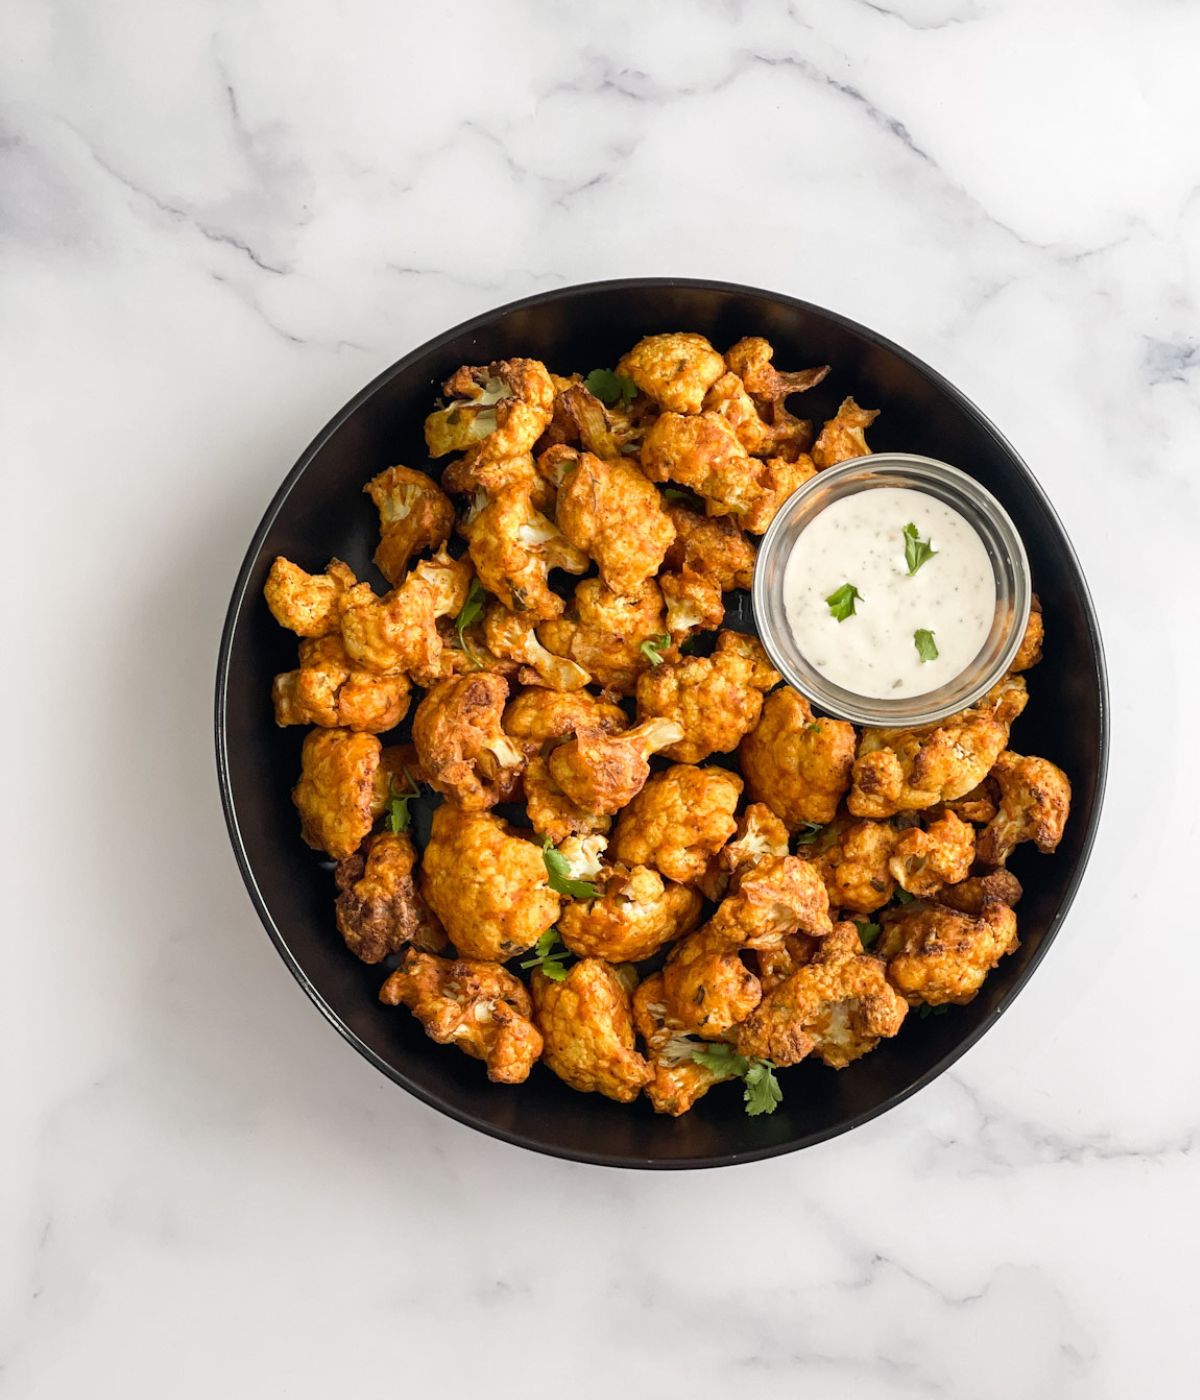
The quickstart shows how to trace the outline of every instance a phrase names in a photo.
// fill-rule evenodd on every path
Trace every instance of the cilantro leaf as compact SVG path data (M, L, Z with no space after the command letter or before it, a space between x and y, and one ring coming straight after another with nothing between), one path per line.
M565 979L568 971L563 962L569 955L568 951L559 944L559 936L556 928L552 927L542 934L535 945L532 956L520 962L519 967L523 969L539 968L550 980L561 981Z
M782 1091L775 1076L773 1064L769 1060L757 1059L752 1061L744 1077L746 1112L750 1117L773 1113L782 1100Z
M855 601L865 601L855 586L850 583L846 583L825 598L831 614L839 623L855 614Z
M895 899L897 903L904 905L915 901L915 897L907 891L901 888L897 888L895 895Z
M664 661L661 650L670 646L671 637L667 632L658 636L648 638L641 642L639 648L643 655L647 658L651 665L656 667L662 665Z
M923 541L919 539L917 528L911 521L902 531L905 541L905 555L909 575L915 574L920 567L938 552L932 548L930 541Z
M796 845L801 846L812 844L818 840L824 829L824 825L819 823L805 822L796 838Z
M917 629L914 633L914 642L921 661L923 663L936 659L939 654L934 638L934 633L927 629Z
M607 406L615 406L622 403L630 403L637 396L637 385L627 377L607 369L595 369L585 377L584 384L587 390Z
M486 596L485 591L477 578L473 578L467 597L455 620L454 624L459 646L468 656L475 660L464 635L465 630L481 617Z
M414 797L419 796L420 788L405 765L402 769L408 784L406 789L398 789L393 775L389 774L388 783L387 827L394 834L399 834L407 830L410 824L411 816L409 805Z
M597 886L589 881L572 878L569 861L554 846L548 836L544 842L542 850L549 883L552 890L560 894L579 899L595 899L598 894Z
M742 1078L750 1066L750 1061L736 1053L731 1045L725 1042L712 1042L694 1048L691 1053L692 1060L715 1074Z
M935 1006L927 1003L923 1003L920 1008L918 1014L920 1018L924 1019L929 1017L943 1014L950 1009L949 1004L940 1004Z
M697 505L701 503L699 498L691 491L673 486L666 486L662 493L665 499L682 502L691 505Z
M864 949L868 949L873 946L882 931L879 923L868 920L856 920L855 924L859 934L861 944Z

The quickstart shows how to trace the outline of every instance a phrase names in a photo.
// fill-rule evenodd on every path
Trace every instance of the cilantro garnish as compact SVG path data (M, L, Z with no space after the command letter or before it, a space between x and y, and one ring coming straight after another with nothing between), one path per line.
M402 769L408 784L406 789L397 789L394 775L389 774L388 783L387 827L394 834L399 834L407 830L411 820L411 815L409 805L414 797L419 796L420 788L405 765Z
M648 638L640 643L639 649L652 665L656 667L662 665L665 658L660 654L663 649L669 647L671 639L669 634L665 633L658 636Z
M856 920L855 924L859 934L861 944L864 949L868 949L873 946L882 931L879 923L868 920Z
M565 979L567 972L564 961L569 955L568 950L561 946L557 929L552 927L542 934L535 945L532 956L520 962L520 969L539 968L550 980L561 981Z
M630 403L637 396L637 385L628 377L607 369L595 369L586 376L584 384L588 391L608 407Z
M715 1074L728 1078L741 1078L744 1083L744 1098L747 1115L752 1116L772 1113L782 1100L782 1092L774 1073L775 1067L770 1060L740 1056L726 1042L714 1042L692 1050L692 1059Z
M542 850L549 883L552 890L560 894L579 899L595 899L599 893L597 887L593 882L572 878L569 861L554 846L548 836L544 842Z
M917 629L914 633L914 642L921 661L923 663L936 659L939 654L934 638L934 633L927 629Z
M863 601L862 596L854 585L846 583L825 598L831 614L839 623L856 613L855 605L856 601Z
M923 541L919 539L916 525L910 522L902 531L905 541L905 555L909 575L913 574L926 562L938 552L932 548L930 541Z

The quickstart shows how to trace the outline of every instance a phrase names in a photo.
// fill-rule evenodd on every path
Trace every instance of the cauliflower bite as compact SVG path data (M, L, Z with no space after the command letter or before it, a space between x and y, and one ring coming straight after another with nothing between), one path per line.
M720 901L727 892L732 878L742 871L750 869L768 856L782 857L788 854L790 837L785 826L765 804L752 803L739 815L734 837L711 858L700 886L705 897L715 902Z
M275 620L303 638L318 638L338 632L344 612L349 608L374 601L375 595L369 583L358 583L354 572L340 560L332 559L323 574L311 574L279 555L272 564L264 589L264 596Z
M734 372L726 372L714 383L703 400L702 409L719 415L728 423L747 453L756 456L765 456L775 449L776 437L773 428L762 416L758 407L747 391L742 379Z
M825 718L815 719L809 703L794 689L783 688L767 696L758 725L742 740L737 753L751 799L767 804L793 833L808 823L826 824L834 819L841 798L849 786L855 748L855 731L849 723Z
M550 775L572 803L581 809L601 815L612 815L628 804L642 789L649 775L649 755L677 744L684 732L681 725L671 719L651 718L631 729L615 734L589 729L579 730L575 737L554 748L547 759Z
M649 864L666 878L687 884L698 884L704 878L708 862L736 830L735 813L743 785L740 777L721 768L677 765L651 776L641 791L619 816L610 847L610 857L630 867Z
M540 620L556 617L563 611L563 600L549 588L549 572L556 567L578 575L588 570L588 557L567 541L556 525L534 508L528 491L519 485L503 489L483 506L468 528L468 549L481 583L510 610Z
M1009 668L1010 672L1022 672L1037 664L1042 659L1044 638L1044 621L1041 604L1035 593L1031 601L1031 611L1019 648Z
M966 878L974 861L976 842L973 828L948 810L928 823L924 830L914 827L899 833L888 867L893 878L902 889L918 898L928 898L938 894L944 885L952 885Z
M732 892L722 901L709 924L710 932L724 937L735 947L757 949L780 943L785 936L801 932L818 938L832 932L829 898L819 870L799 857L785 854L781 856L766 856L741 873Z
M722 1039L736 1025L746 1019L762 999L762 990L760 982L721 930L705 925L674 945L662 970L662 999L668 1017L688 1033L693 1033L710 1040Z
M543 1062L569 1086L581 1092L596 1092L622 1103L632 1102L653 1076L649 1066L636 1049L629 989L635 977L622 973L600 959L586 958L571 966L562 982L549 979L539 968L533 972L532 989L535 1018L544 1039Z
M402 582L412 556L424 550L437 550L446 544L454 525L454 508L439 486L425 473L397 465L387 469L372 479L364 488L380 512L381 539L373 560L393 587Z
M492 497L507 489L519 488L525 491L538 509L543 510L553 503L554 491L538 471L532 454L527 452L513 457L492 458L479 446L447 465L442 475L442 486L447 491L472 498L467 509L467 521L463 528L464 533L469 532L469 525Z
M687 1111L715 1084L734 1077L733 1070L721 1075L692 1059L693 1043L668 1016L664 998L662 973L656 973L639 984L633 996L633 1020L638 1033L644 1042L653 1077L646 1086L646 1094L656 1112L677 1116Z
M622 460L603 461L589 452L579 452L567 447L553 447L543 455L542 462L552 459L563 464L564 472L557 496L556 520L566 539L596 562L603 580L616 593L631 593L657 572L674 537L674 528L657 491L635 464Z
M663 880L657 872L645 866L630 868L618 865L604 868L598 881L600 891L595 899L572 902L564 907L557 926L564 945L579 957L599 957L611 962L637 962L653 956L660 948L689 932L698 922L702 906L701 896L688 887Z
M503 677L485 671L441 681L429 690L416 709L412 731L418 759L428 784L462 808L479 812L511 798L517 788L525 761L523 752L502 730L502 716L509 686Z
M719 586L711 576L685 566L680 573L660 573L658 580L666 606L666 634L671 644L676 644L695 632L715 630L721 626L725 615L725 607Z
M1061 840L1070 809L1071 785L1063 770L1047 760L1004 751L990 771L1000 790L999 811L978 838L978 860L987 865L1002 865L1019 842L1033 840L1041 853L1054 852Z
M996 902L1015 908L1023 894L1022 886L1015 876L1001 867L982 876L970 877L956 884L947 886L938 893L938 902L960 912L976 915L981 914L986 904Z
M657 717L678 722L683 737L663 750L665 756L679 762L697 763L716 752L732 752L743 738L758 722L762 710L763 693L781 680L756 640L726 631L721 633L710 657L686 657L642 673L637 686L638 715L644 719Z
M627 453L636 452L642 438L647 420L645 413L623 405L606 406L579 381L566 381L562 386L557 385L553 418L543 440L548 446L564 445L579 446L605 460L616 459Z
M828 376L831 366L824 365L793 372L781 372L772 364L774 349L766 339L761 337L745 337L729 349L726 359L731 371L738 375L748 392L757 403L766 406L780 403L792 394L804 392L818 385Z
M717 413L708 411L694 416L685 416L671 412L662 414L647 431L641 450L641 463L646 476L656 482L672 481L693 491L705 499L707 513L711 515L740 515L751 508L761 493L758 481L761 462L751 458L726 420Z
M720 412L734 427L747 450L753 455L767 457L777 456L792 462L812 444L812 421L797 418L787 411L785 400L792 394L803 392L820 383L829 372L829 365L792 373L781 373L771 363L773 349L765 339L753 337L740 341L730 349L726 357L731 372L715 383L704 401L704 408Z
M470 1056L485 1063L490 1081L509 1084L523 1083L542 1052L542 1036L533 1023L531 999L520 979L493 962L433 957L410 949L401 968L391 974L380 990L380 1000L387 1005L405 1005L425 1028L426 1034L438 1044L453 1044Z
M812 449L812 457L817 469L826 469L844 461L871 454L864 431L879 415L879 410L863 410L852 397L847 397L840 405L834 418L826 421Z
M761 463L757 472L757 491L752 503L738 518L741 527L755 534L765 533L783 504L802 484L817 472L811 456L800 454L790 460L780 456L770 457Z
M431 838L424 852L421 870L421 890L428 905L441 922L459 954L500 962L527 951L555 923L560 908L560 897L550 889L542 851L490 813L468 811L445 802L434 811Z
M339 729L318 729L307 734L302 747L301 776L291 795L301 819L301 835L309 847L324 851L336 861L353 855L370 831L375 819L383 813L388 785L387 773L380 766L381 745L376 736Z
M707 517L678 502L667 501L666 511L676 531L675 539L666 553L665 562L668 569L678 572L690 569L711 577L721 590L751 589L756 553L755 546L743 533L735 521L727 516Z
M831 938L831 949L819 949L814 958L768 992L752 1015L737 1029L736 1048L742 1056L768 1058L781 1067L794 1064L811 1053L830 1067L841 1069L873 1049L880 1039L896 1035L907 1013L907 1004L888 983L884 965L878 958L857 951L849 955ZM861 946L853 924L840 925L851 948Z
M598 813L577 805L565 794L552 776L547 759L536 751L528 760L523 777L523 785L527 816L533 828L540 836L549 837L556 844L573 837L607 833L611 826L611 816Z
M337 727L372 733L386 732L399 724L408 711L411 686L402 670L382 675L357 668L347 654L340 636L334 634L321 637L301 640L298 669L275 676L272 691L276 722L280 727L298 724L314 724L329 728Z
M680 414L695 414L699 412L706 392L726 370L725 361L704 336L695 333L680 332L646 336L621 358L615 372L632 380L639 390L664 408Z
M513 457L530 451L551 420L554 401L554 385L544 365L533 359L513 359L482 366L463 366L442 385L450 404L428 416L425 423L425 438L431 457L440 457L485 441L488 453L495 458Z
M975 996L990 970L1018 947L1016 917L1010 907L995 901L985 902L978 915L963 913L935 904L913 903L882 914L882 933L874 951L887 961L889 980L910 1004L965 1004Z
M483 634L486 646L496 658L521 664L519 679L525 684L542 685L555 690L570 691L579 690L587 684L590 678L586 670L573 661L556 655L546 649L537 638L534 619L528 614L516 614L494 601L484 615Z
M348 608L342 619L342 636L347 654L364 669L383 675L403 670L420 684L431 684L440 675L447 643L437 626L438 619L457 615L466 601L472 573L466 560L455 560L443 551L416 565L401 584L379 600Z
M410 943L434 952L446 945L445 935L416 890L412 876L417 854L408 833L385 831L371 837L362 851L339 862L334 875L339 892L335 907L336 924L349 950L365 963L374 964Z
M530 756L540 752L549 743L570 736L580 729L597 729L605 733L616 733L628 727L629 719L619 706L601 701L587 691L559 693L538 689L520 691L504 710L503 725L506 733Z
M895 882L889 864L899 835L890 824L865 820L855 822L839 817L820 834L813 843L802 848L803 853L822 874L832 907L867 915L887 904L895 894Z
M857 816L880 818L906 811L920 810L964 795L985 778L1007 744L1011 723L1023 710L1028 697L1022 677L1006 677L975 706L943 720L939 725L911 730L864 729L853 765L853 784L846 803L850 812Z
M585 668L597 684L618 695L633 695L639 674L652 664L642 644L665 633L664 598L657 582L649 578L632 594L613 593L599 578L587 578L578 583L568 616L544 622L537 629L539 640L554 654L569 658Z
M938 811L951 811L962 820L984 825L991 821L998 811L999 797L998 787L992 779L988 778L961 796L938 804Z

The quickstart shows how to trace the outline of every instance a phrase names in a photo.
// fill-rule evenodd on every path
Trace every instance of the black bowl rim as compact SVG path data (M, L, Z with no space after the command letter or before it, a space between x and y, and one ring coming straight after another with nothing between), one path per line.
M305 449L273 497L251 541L237 578L220 639L215 696L215 735L218 778L225 821L243 881L263 925L288 969L327 1021L375 1068L432 1108L491 1137L544 1155L591 1165L656 1170L685 1170L735 1165L781 1156L840 1136L892 1109L931 1083L961 1058L1001 1017L1030 980L1056 936L1074 900L1093 849L1104 800L1110 747L1109 688L1103 643L1093 601L1076 552L1051 501L1025 461L990 419L959 389L914 354L862 324L808 301L749 285L701 278L633 277L569 285L547 290L492 308L433 337L386 368L334 414ZM992 1017L970 1031L922 1076L878 1105L835 1126L761 1149L681 1159L659 1160L556 1147L495 1125L432 1094L376 1053L346 1025L306 975L273 918L260 889L245 848L232 794L228 757L227 694L233 637L247 599L249 580L266 537L296 483L329 438L387 381L445 344L514 311L600 291L640 292L663 288L687 288L761 297L822 316L902 359L926 377L992 438L1025 478L1040 505L1058 528L1068 559L1078 579L1090 639L1095 649L1100 737L1095 801L1078 861L1059 906L1028 966L1003 998Z

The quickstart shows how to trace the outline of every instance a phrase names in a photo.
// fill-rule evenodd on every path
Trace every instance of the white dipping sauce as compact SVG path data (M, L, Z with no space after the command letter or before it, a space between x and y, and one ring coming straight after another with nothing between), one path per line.
M903 698L932 692L969 667L987 638L995 615L996 587L993 569L981 538L962 515L931 495L910 488L866 488L832 502L802 529L783 572L786 617L801 653L826 679L866 698ZM910 574L906 556L904 526L911 523L936 552ZM826 599L848 583L859 591L854 614L838 622ZM937 658L923 661L913 636L920 629L934 633Z

